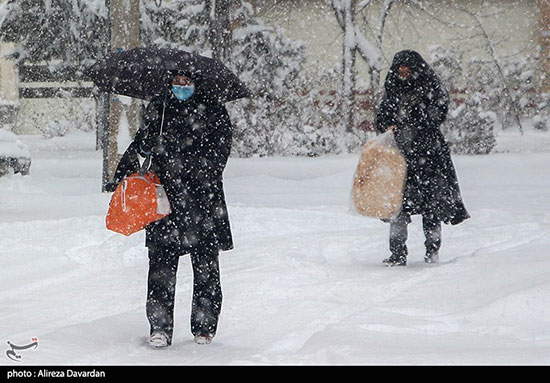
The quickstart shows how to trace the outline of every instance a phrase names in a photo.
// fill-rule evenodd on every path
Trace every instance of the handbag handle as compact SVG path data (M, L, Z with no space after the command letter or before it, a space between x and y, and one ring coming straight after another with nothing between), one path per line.
M139 170L138 173L140 176L144 176L147 172L148 171L151 164L151 154L149 154L141 165Z

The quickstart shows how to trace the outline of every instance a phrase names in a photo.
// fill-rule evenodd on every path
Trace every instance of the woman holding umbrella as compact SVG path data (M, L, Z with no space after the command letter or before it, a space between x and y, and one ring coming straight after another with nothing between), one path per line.
M179 257L190 252L194 278L191 323L191 330L197 343L203 344L210 343L216 332L222 301L218 256L220 250L228 250L233 247L232 238L224 194L222 174L230 153L232 134L232 125L224 105L201 97L192 80L184 75L176 74L166 95L152 100L145 111L144 124L122 157L115 173L114 184L118 184L126 176L135 171L146 157L151 156L151 165L164 187L171 206L171 212L168 216L149 225L146 229L146 243L149 253L148 289L146 310L151 329L149 343L154 347L165 347L172 343L176 279Z
M113 52L90 67L87 73L101 91L150 100L144 115L144 123L120 160L112 183L107 189L114 190L124 177L138 171L144 159L151 160L151 169L156 173L164 187L171 207L171 214L146 226L146 244L149 254L148 288L146 310L150 326L149 344L154 347L166 347L172 343L176 276L180 256L190 254L193 271L193 293L191 319L191 330L198 344L209 344L216 333L222 301L218 255L220 251L232 249L233 244L223 185L223 172L230 154L232 138L232 124L223 103L250 96L250 92L230 70L217 60L180 50L142 47L130 50Z
M389 266L406 265L408 252L406 244L407 238L407 226L411 221L411 215L422 214L426 251L424 260L428 263L437 262L441 242L441 222L454 225L466 220L469 216L462 200L457 177L448 146L439 128L446 118L448 109L449 95L434 72L417 52L405 49L395 55L385 82L385 96L378 109L376 127L380 133L390 130L394 132L397 145L404 156L407 166L407 175L403 198L402 209L399 215L390 222L390 246L391 256L383 261Z

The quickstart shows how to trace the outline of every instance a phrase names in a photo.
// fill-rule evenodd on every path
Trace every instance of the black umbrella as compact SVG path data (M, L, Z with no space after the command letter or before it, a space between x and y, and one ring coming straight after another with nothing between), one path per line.
M196 96L204 99L217 101L223 103L241 98L251 96L250 92L234 73L218 60L181 50L157 48L135 48L130 50L113 52L97 62L88 69L86 73L101 91L123 95L147 100L164 95L170 84L175 74L182 74L194 81Z

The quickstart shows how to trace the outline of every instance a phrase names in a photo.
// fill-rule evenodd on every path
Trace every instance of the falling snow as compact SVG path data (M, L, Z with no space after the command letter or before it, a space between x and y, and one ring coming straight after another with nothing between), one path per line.
M22 344L38 337L39 348L20 352L27 365L178 364L270 365L427 364L549 364L550 239L550 81L550 8L545 1L449 0L255 0L124 0L122 24L113 27L113 0L0 0L0 301L0 341ZM128 237L106 230L105 221L111 193L123 177L138 169L149 154L160 177L158 209L169 216ZM89 70L112 53L126 54L125 43L156 53L145 59L124 62L106 70L109 90L131 82L140 95L121 92L109 100ZM384 207L397 202L400 215L371 217L358 210L356 186L373 176L394 190L378 193ZM384 163L357 182L365 144L386 139L395 125L391 148L406 170ZM188 100L179 99L170 82L183 72L173 50L183 50L203 57L184 68L193 92ZM387 237L407 241L406 266L388 268L381 262L394 250ZM101 131L109 119L108 102L122 110L110 130ZM438 263L426 262L427 248L441 240ZM404 49L421 58L412 65L396 65ZM148 339L155 325L169 333ZM170 347L153 351L154 343ZM169 60L159 57L171 48ZM126 33L127 42L116 40Z

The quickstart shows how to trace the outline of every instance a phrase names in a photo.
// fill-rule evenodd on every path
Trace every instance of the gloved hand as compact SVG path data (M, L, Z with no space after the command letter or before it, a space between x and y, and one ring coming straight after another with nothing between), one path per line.
M149 148L145 145L140 144L139 147L139 153L138 153L140 156L145 158L151 154L151 149Z
M106 192L114 192L116 189L118 185L118 183L114 182L108 182L104 187Z

